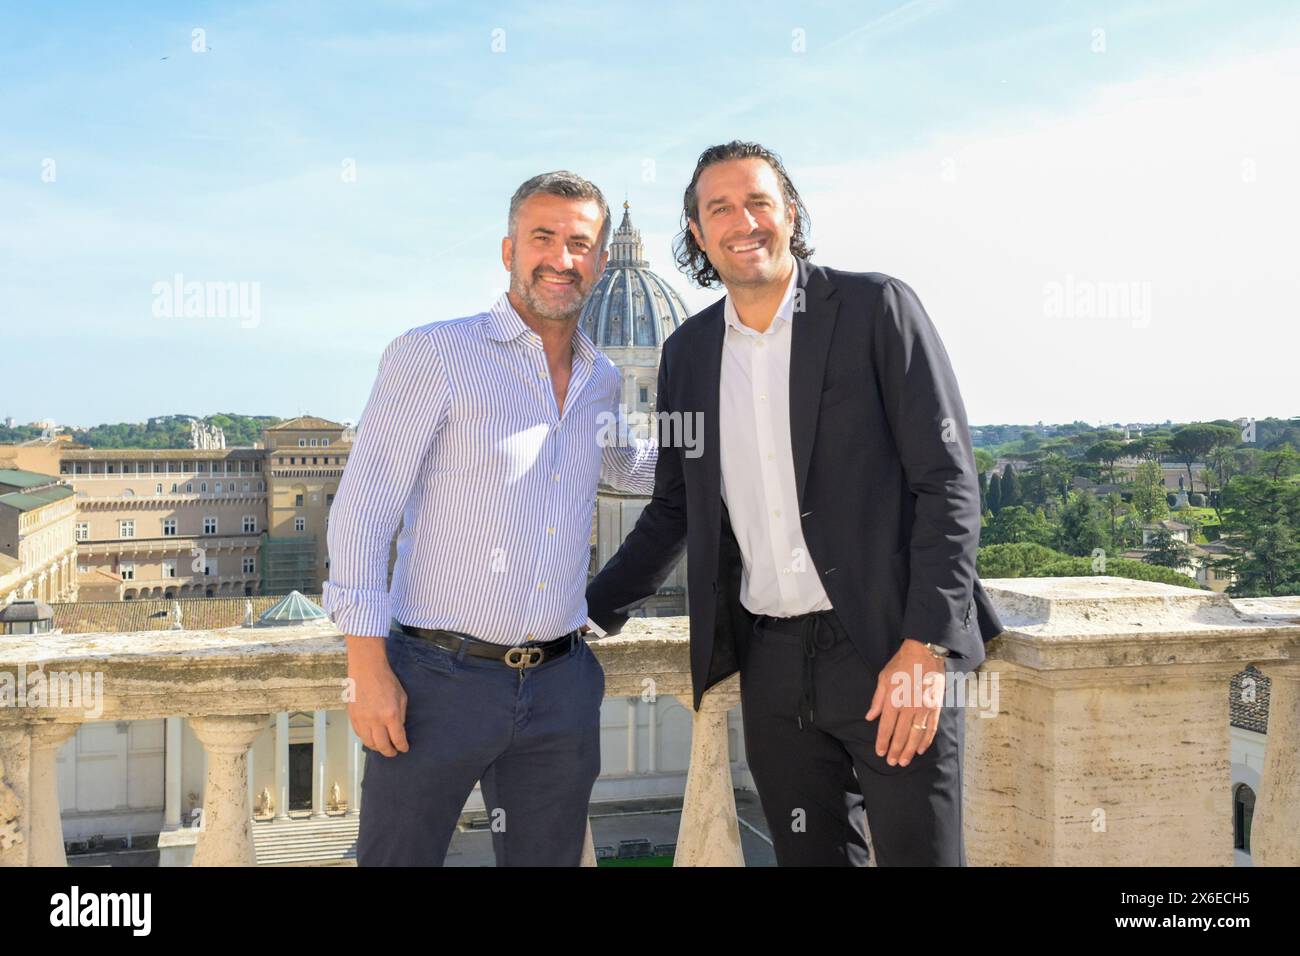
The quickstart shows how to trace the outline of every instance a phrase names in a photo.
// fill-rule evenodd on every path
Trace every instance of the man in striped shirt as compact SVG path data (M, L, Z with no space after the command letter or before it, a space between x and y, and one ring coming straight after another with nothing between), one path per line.
M582 637L591 522L598 480L648 495L653 489L656 442L607 440L618 414L619 372L578 327L579 314L608 258L609 206L594 184L562 170L528 179L513 196L501 260L510 273L510 288L485 313L416 327L393 339L384 353L330 516L328 546L332 564L322 597L332 620L347 636L349 676L356 688L348 717L366 749L358 865L441 865L460 812L480 779L498 865L577 865L581 859L590 791L599 772L599 718L604 672ZM401 520L391 584L387 580L389 547Z

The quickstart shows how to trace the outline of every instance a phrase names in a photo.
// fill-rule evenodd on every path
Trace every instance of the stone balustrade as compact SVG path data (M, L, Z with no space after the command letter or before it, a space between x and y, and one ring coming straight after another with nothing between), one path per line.
M964 685L967 705L951 712L968 722L962 793L970 865L1232 865L1228 678L1251 663L1272 679L1266 759L1253 824L1253 861L1258 865L1300 865L1300 597L1232 601L1224 595L1109 577L986 580L1007 631L990 644L988 660ZM343 637L326 622L288 627L94 634L0 636L0 695L18 696L20 675L39 668L51 693L45 700L17 699L0 708L0 865L65 865L56 776L56 751L87 718L85 700L72 701L73 682L50 680L54 674L103 675L95 721L185 717L207 751L207 779L193 865L247 865L255 862L247 781L249 747L277 713L345 708L346 649ZM694 719L691 755L677 847L676 865L744 865L730 774L726 714L740 700L735 676L709 692ZM690 701L687 618L631 620L621 635L592 643L605 670L607 696L670 695ZM595 864L589 833L585 863Z

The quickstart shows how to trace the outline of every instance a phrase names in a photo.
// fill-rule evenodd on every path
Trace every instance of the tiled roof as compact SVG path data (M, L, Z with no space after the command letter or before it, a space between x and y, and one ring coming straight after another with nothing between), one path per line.
M1229 701L1230 722L1232 726L1257 732L1263 734L1267 732L1271 683L1269 678L1252 665L1232 677L1230 682ZM1242 680L1248 676L1254 680L1253 701L1243 701Z
M129 601L71 602L51 603L54 613L53 627L67 633L105 632L110 633L170 629L173 599L147 599ZM242 596L223 598L184 598L174 599L181 605L182 626L187 629L214 629L242 625L245 614L245 601L252 601L254 619L282 600L285 595L260 595L246 598ZM319 604L321 595L306 595Z
M341 423L334 422L317 416L306 415L290 419L275 425L267 426L265 430L342 430L346 427Z
M71 449L60 453L61 460L89 460L112 459L146 460L150 459L171 460L179 459L190 460L219 460L228 458L243 459L252 459L264 457L266 449L258 448L232 447L221 449L119 448L99 448Z

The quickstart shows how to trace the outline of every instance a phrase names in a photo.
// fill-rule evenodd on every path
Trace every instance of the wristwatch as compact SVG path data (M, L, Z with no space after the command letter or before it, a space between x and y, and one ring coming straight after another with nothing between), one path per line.
M923 646L938 658L944 658L950 655L950 649L943 646L926 642Z

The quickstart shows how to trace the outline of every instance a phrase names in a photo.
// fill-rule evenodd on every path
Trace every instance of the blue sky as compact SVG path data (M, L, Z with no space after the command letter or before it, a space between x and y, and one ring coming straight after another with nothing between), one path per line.
M891 272L917 288L954 359L972 423L1297 415L1296 243L1300 29L1291 3L1001 3L918 0L842 4L582 4L0 3L0 350L6 353L0 415L81 424L222 411L358 419L385 343L410 326L483 310L507 283L498 255L509 196L524 178L550 168L571 167L599 184L615 206L627 195L653 265L698 309L719 293L692 288L670 261L682 190L702 148L734 137L760 140L781 153L811 209L816 261L842 268ZM257 284L258 318L155 316L155 284L181 273L187 281ZM1139 315L1051 309L1049 289L1133 290Z

